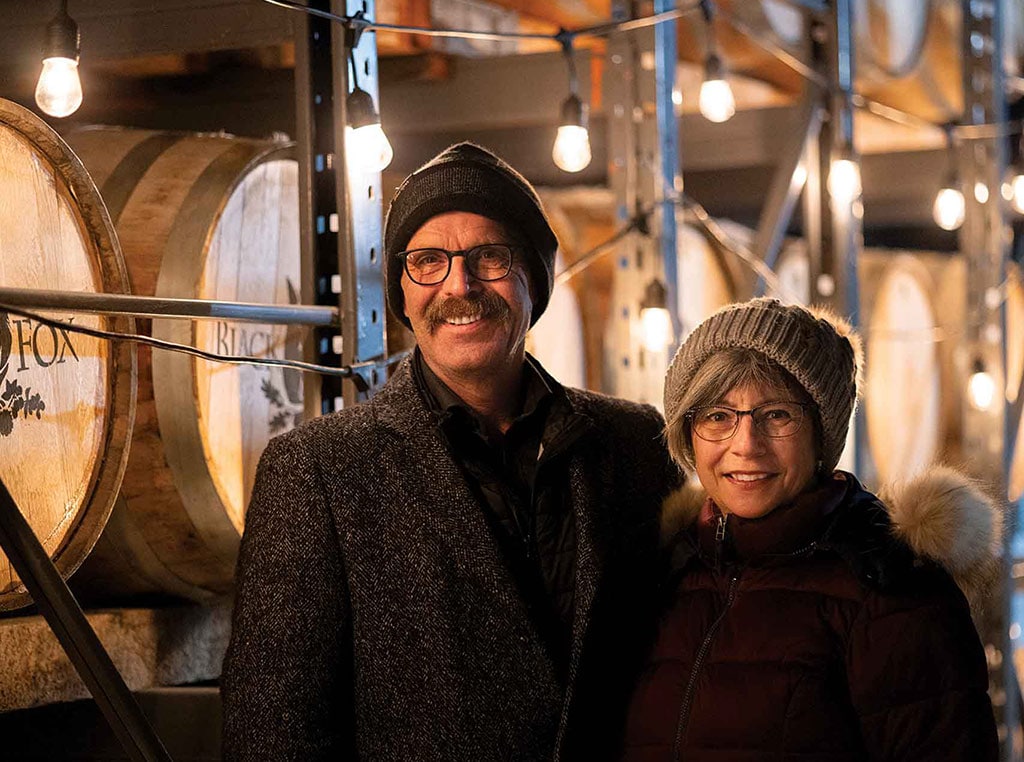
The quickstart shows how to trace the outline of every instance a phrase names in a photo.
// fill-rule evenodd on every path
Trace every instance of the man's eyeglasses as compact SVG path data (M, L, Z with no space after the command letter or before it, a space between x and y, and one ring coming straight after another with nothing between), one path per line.
M509 274L514 260L514 251L524 247L506 244L492 243L478 245L465 250L453 251L437 248L421 248L400 252L396 256L403 260L406 273L413 282L419 285L435 285L444 281L450 272L452 259L458 256L464 257L466 266L470 274L479 281L494 281L501 280Z
M738 410L723 406L712 406L696 408L687 412L684 416L689 420L693 432L703 440L713 442L723 441L732 437L738 429L740 418L745 415L750 415L756 430L763 435L770 438L784 438L796 434L800 429L805 417L805 410L814 406L809 403L785 402L773 402L761 405L749 410Z

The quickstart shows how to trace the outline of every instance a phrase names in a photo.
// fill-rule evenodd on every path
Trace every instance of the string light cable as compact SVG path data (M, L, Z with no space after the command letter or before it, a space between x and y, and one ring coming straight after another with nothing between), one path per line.
M561 45L566 38L587 37L601 37L620 32L628 32L685 17L701 10L703 0L694 0L679 8L632 20L604 23L572 30L563 29L553 34L521 32L490 32L383 24L370 21L361 13L345 16L314 8L293 0L261 0L271 5L323 18L360 31L380 31L436 37L487 41L542 40ZM834 89L829 79L799 58L773 42L765 39L747 24L728 11L716 6L715 12L740 34L808 81L828 92ZM854 106L904 126L944 129L944 125L880 102L853 91L850 98ZM982 140L1014 135L1022 132L1022 120L1010 120L1006 122L956 126L954 130L958 139L969 140ZM1024 78L1017 78L1017 82L1011 80L1011 85L1015 84L1024 90Z
M262 0L269 4L291 10L302 12L338 23L349 28L359 27L359 31L379 31L437 37L487 41L532 40L545 40L561 44L566 37L601 37L620 32L629 32L683 17L699 9L701 0L695 0L675 9L636 19L618 22L612 21L572 30L563 29L553 34L513 32L482 32L471 30L444 29L376 23L365 18L361 13L349 17L314 8L292 0Z
M226 355L202 350L191 346L139 334L109 331L61 322L28 310L0 303L0 311L19 316L62 331L67 331L109 341L122 341L141 344L164 350L177 352L213 362L259 366L281 367L328 376L356 379L360 378L358 371L365 369L384 369L404 358L411 351L405 350L379 360L367 361L338 367L321 365L297 360L255 357L243 355Z
M345 16L314 8L292 0L262 0L268 4L326 19L360 31L385 31L434 37L489 41L528 40L544 40L564 46L565 40L580 37L600 37L620 32L628 32L684 17L702 9L703 0L695 0L680 8L628 21L610 22L572 30L561 29L555 34L509 32L489 32L382 24L370 21L361 14ZM1008 120L1003 122L952 126L932 121L853 91L850 95L853 106L900 125L944 132L951 129L956 138L962 140L985 140L1021 134L1024 128L1023 120ZM777 292L798 303L803 301L786 291L775 273L748 249L725 232L703 206L684 194L675 201L690 212L701 227L727 252L749 267ZM717 14L752 43L771 55L806 80L828 92L835 90L831 81L811 66L773 42L763 39L751 27L728 11L716 7ZM636 217L608 239L583 255L572 265L556 275L556 284L568 281L607 253L613 245L640 227ZM954 328L939 325L920 329L866 329L867 334L904 337L929 334L932 342L944 341L965 332L969 326ZM926 26L913 47L923 49L929 33ZM325 368L324 372L344 376L346 368ZM996 288L1005 302L1008 279ZM362 364L377 367L392 361L389 357L387 361ZM889 67L889 76L896 76L901 71ZM309 370L316 373L322 366L310 366ZM884 73L887 67L872 61ZM255 357L242 362L263 362ZM192 348L182 348L190 353L199 351ZM1017 85L1024 89L1024 78ZM137 337L145 342L149 337ZM67 328L62 322L58 327Z
M707 211L705 207L686 194L683 194L676 199L676 203L692 214L697 222L725 251L738 259L766 282L768 286L791 301L802 304L803 300L797 295L790 293L781 282L776 273L749 249L727 233Z
M602 257L611 251L611 247L631 233L635 231L645 235L649 235L649 217L651 213L651 209L639 210L636 215L604 241L593 247L582 255L572 264L555 275L554 284L559 285L568 281L593 264Z

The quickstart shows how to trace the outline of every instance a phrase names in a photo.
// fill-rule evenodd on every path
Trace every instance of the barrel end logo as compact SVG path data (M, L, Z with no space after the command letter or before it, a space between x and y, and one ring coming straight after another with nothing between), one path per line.
M64 328L23 318L12 320L9 313L0 310L0 436L10 436L18 419L41 419L46 403L39 392L33 393L31 385L22 383L13 375L62 364L69 361L79 362L79 356L70 338L70 328Z
M261 386L262 392L271 405L271 416L268 422L269 432L272 436L299 425L303 417L303 397L301 372L293 368L279 368L271 377L263 380ZM285 359L296 361L303 360L302 344L303 328L293 325L288 325L285 332L283 352ZM285 278L289 304L298 304L300 300L299 293L289 278ZM272 379L281 381L279 387Z
M17 381L12 379L3 385L3 390L0 394L0 436L9 436L13 431L14 423L21 414L26 420L33 416L38 420L46 406L39 393L32 393L31 388L23 388Z

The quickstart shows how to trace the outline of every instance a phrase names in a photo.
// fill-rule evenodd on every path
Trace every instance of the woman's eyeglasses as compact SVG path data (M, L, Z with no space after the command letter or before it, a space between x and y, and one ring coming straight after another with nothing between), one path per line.
M706 441L715 442L726 440L732 437L738 429L740 419L746 415L750 416L757 431L764 436L771 438L783 438L791 436L799 431L805 418L805 410L814 406L809 403L785 402L773 402L764 404L748 410L739 410L724 406L709 406L692 409L685 414L695 435Z

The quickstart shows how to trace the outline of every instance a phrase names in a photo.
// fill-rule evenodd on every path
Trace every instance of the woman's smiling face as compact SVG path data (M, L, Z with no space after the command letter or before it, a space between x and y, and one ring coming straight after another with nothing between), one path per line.
M815 473L816 455L813 424L808 413L799 430L791 436L779 438L768 437L757 429L750 415L740 416L737 430L730 438L716 442L706 441L695 434L691 434L697 475L708 494L724 513L732 513L745 518L758 518L791 501L811 484ZM775 388L756 384L749 384L733 388L716 403L737 410L750 410L770 402L793 401L791 396Z

